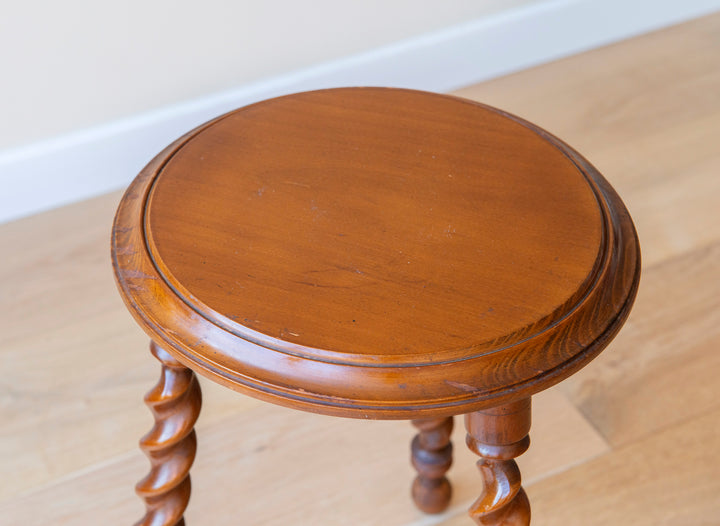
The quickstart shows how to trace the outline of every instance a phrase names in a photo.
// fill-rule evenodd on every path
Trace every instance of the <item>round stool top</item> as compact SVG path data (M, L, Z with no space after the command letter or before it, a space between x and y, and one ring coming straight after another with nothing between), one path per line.
M598 354L621 326L630 309L639 278L639 253L635 232L625 206L599 173L568 146L535 126L493 108L454 97L407 90L375 88L347 88L294 94L247 106L201 126L167 148L137 177L120 204L113 232L114 264L119 287L129 308L150 336L185 364L222 383L276 403L328 414L376 418L402 418L458 414L528 396L568 376Z

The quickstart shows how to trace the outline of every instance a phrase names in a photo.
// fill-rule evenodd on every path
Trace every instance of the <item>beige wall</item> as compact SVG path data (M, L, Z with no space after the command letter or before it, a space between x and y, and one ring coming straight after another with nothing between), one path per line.
M69 132L162 106L227 89L254 81L363 51L538 0L368 0L358 1L326 0L295 0L247 1L127 0L113 3L95 0L40 0L36 2L6 2L0 14L0 62L3 71L0 86L0 150Z

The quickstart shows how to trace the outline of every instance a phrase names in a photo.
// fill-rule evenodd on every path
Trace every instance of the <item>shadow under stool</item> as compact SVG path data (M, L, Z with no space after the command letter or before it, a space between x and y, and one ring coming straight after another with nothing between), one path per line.
M480 525L527 525L531 512L515 459L529 447L531 396L575 373L603 350L628 317L640 278L640 252L632 221L620 198L598 171L568 145L527 121L481 104L447 95L388 88L344 88L294 94L247 106L202 125L165 148L135 179L119 204L112 235L112 257L119 290L130 312L152 340L151 351L163 366L160 382L145 396L156 424L140 442L151 463L151 471L135 488L148 507L142 525L181 525L190 494L189 470L196 452L195 425L202 399L195 372L248 395L293 408L341 417L411 420L418 431L411 445L412 462L418 473L411 487L418 508L431 514L447 508L452 489L445 475L451 464L453 415L464 415L468 446L478 457L484 485L469 514Z

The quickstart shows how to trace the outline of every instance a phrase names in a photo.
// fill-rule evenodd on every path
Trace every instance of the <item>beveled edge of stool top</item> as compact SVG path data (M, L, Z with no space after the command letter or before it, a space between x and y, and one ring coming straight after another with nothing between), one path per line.
M537 331L496 342L495 347L454 360L389 360L384 363L371 356L341 360L331 352L278 342L248 329L239 331L232 321L187 299L158 266L158 257L147 231L147 205L156 180L172 157L192 139L235 112L220 117L201 126L178 139L154 158L130 185L118 208L112 235L113 264L118 287L129 310L149 336L186 365L213 380L247 394L282 405L324 414L361 418L401 419L451 415L469 412L527 397L569 376L594 358L612 339L629 314L639 283L640 255L636 232L625 206L610 185L590 163L563 142L531 123L481 104L448 96L431 94L436 97L461 101L521 124L561 151L586 179L597 199L603 222L601 247L589 283L565 314ZM419 94L410 90L388 90L395 93ZM382 88L353 88L378 91Z

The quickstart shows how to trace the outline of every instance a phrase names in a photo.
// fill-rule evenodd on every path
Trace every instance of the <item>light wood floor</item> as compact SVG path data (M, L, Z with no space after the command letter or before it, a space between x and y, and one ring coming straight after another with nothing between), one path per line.
M520 459L536 525L720 525L720 15L716 15L461 90L459 94L498 106L544 126L583 152L618 189L637 223L643 251L644 273L635 309L623 331L599 359L571 379L536 397L531 450ZM147 352L146 339L123 308L112 281L108 251L110 223L120 194L116 193L0 226L0 450L0 525L128 525L142 515L142 503L133 495L133 483L147 471L147 462L135 446L138 438L152 425L141 396L156 380L159 368ZM462 425L456 426L456 463L450 473L456 492L449 512L437 517L425 517L413 508L407 494L412 475L407 448L413 432L408 423L354 421L300 413L258 402L203 381L205 406L199 424L199 451L193 471L194 494L186 518L193 525L470 525L464 510L482 489L474 458L463 446Z

